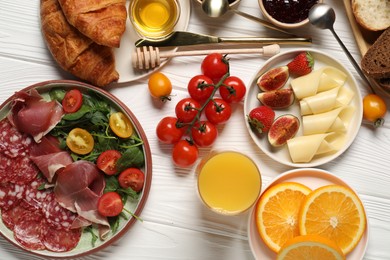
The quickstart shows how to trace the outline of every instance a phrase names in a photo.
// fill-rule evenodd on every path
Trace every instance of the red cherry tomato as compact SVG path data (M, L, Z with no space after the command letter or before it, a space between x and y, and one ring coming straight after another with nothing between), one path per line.
M241 101L244 97L246 92L246 88L244 82L239 78L235 76L229 76L229 77L225 79L222 85L219 89L220 94L222 98L226 101L230 103L237 103Z
M82 95L82 93L77 89L72 89L66 93L62 101L62 105L65 112L66 113L73 113L79 110L82 105L83 100Z
M123 204L121 196L116 192L107 192L102 195L98 201L98 211L102 216L111 217L119 215L122 212L123 208Z
M224 100L220 98L215 98L208 103L205 109L205 114L207 118L211 123L216 125L225 123L230 119L232 112L231 106Z
M208 77L211 78L214 83L218 83L223 76L229 71L229 63L228 61L222 54L218 53L214 53L207 55L202 62L201 67L202 74L203 74Z
M174 162L177 166L184 167L188 167L194 164L197 159L199 154L198 149L196 145L192 144L186 140L182 140L175 144L175 145L172 151L172 158Z
M116 150L109 150L102 152L97 159L96 164L98 168L108 175L113 175L117 173L116 163L121 156L120 152Z
M186 123L190 122L197 116L198 112L201 107L200 103L195 100L191 98L184 98L178 102L175 108L175 112L178 119L182 122Z
M143 189L145 177L143 172L140 169L136 168L129 168L120 173L120 174L118 178L119 185L123 188L127 188L129 187L135 191L135 192L139 192Z
M191 79L188 84L187 89L190 96L195 100L201 103L203 103L211 96L214 89L213 82L210 78L204 75L198 75L191 78Z
M158 124L156 128L156 133L159 140L164 143L171 144L177 143L182 137L184 134L186 128L184 127L177 127L178 119L175 117L164 117Z
M191 130L192 136L195 143L197 145L200 147L204 147L211 146L215 141L218 135L218 133L217 129L215 125L208 121L199 121L201 122L197 122Z

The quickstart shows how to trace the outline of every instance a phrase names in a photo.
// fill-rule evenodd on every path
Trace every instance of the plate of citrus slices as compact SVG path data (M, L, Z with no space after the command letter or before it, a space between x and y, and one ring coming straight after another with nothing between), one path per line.
M315 259L362 259L367 248L369 231L368 222L364 206L356 192L345 182L328 171L312 168L302 168L288 171L280 175L267 186L258 199L249 216L248 229L248 235L251 250L256 259L287 259L305 259L299 254L308 253L313 256L318 254L323 258L312 258Z

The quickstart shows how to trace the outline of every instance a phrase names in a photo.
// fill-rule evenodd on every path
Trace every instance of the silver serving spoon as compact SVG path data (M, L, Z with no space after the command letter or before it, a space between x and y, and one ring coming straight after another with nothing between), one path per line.
M213 17L219 17L223 15L228 11L231 11L239 15L248 19L259 23L266 27L277 31L282 32L291 36L291 35L295 35L277 27L270 23L257 17L245 13L233 8L230 8L228 0L203 0L201 5L203 10L208 16Z
M329 5L323 4L317 4L313 6L309 12L309 19L310 23L317 27L321 29L329 29L332 33L340 45L354 67L360 76L370 88L373 93L376 93L367 78L362 71L360 67L346 47L336 33L333 27L335 20L335 13L333 9Z

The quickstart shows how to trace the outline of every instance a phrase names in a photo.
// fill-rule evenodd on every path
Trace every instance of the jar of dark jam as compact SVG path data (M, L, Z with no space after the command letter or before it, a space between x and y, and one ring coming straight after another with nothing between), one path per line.
M308 13L312 6L318 3L318 0L262 0L264 7L270 16L279 21L283 23L298 23L308 18Z

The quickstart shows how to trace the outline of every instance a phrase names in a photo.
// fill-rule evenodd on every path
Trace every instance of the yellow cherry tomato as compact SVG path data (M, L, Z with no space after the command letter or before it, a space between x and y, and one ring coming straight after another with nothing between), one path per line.
M127 138L131 136L133 132L133 127L128 117L121 112L117 112L112 114L111 114L109 118L109 125L112 131L119 137L123 138Z
M87 131L81 128L73 128L69 133L66 139L66 143L69 149L73 152L78 154L83 155L90 153L93 149L94 145L94 140L91 134Z
M387 108L385 103L383 99L379 96L375 94L367 94L363 99L363 118L371 122L373 122L375 127L379 127L379 126L383 125L384 120L383 118L387 112Z
M160 72L155 72L149 77L148 84L149 91L152 97L157 98L163 101L171 100L170 99L170 95L172 91L172 86L171 82L168 78L167 76Z

